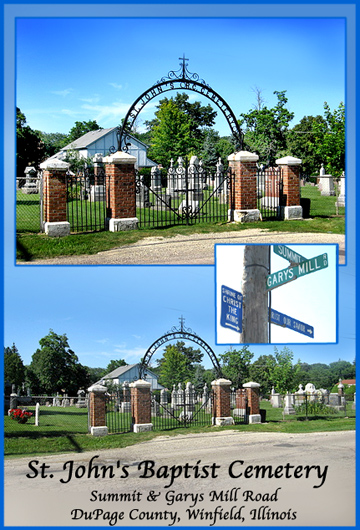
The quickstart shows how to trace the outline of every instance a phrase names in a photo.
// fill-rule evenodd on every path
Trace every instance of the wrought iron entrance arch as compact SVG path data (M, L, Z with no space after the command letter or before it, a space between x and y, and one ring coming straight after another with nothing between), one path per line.
M218 378L223 376L221 370L220 365L215 353L209 345L192 330L184 326L184 318L180 317L180 328L173 327L173 328L158 339L148 348L143 358L139 368L139 374L140 378L143 378L145 374L145 370L154 354L160 346L170 341L182 338L183 339L188 340L197 344L207 353L211 360Z
M177 90L187 90L194 91L206 97L218 106L225 117L235 139L236 145L236 149L242 149L243 137L241 129L232 110L223 98L216 92L202 79L195 73L190 73L187 68L187 60L184 55L180 60L182 62L180 70L174 71L170 71L167 76L160 79L151 87L142 93L131 106L125 117L122 127L118 127L118 150L127 152L129 145L129 138L130 132L137 117L147 103L156 97L168 91Z

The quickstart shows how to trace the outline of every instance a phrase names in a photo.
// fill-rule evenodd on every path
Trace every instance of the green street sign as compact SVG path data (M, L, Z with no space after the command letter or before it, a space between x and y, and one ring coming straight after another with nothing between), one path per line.
M266 285L268 291L285 284L295 280L298 278L311 273L316 272L327 267L328 267L328 257L327 252L323 254L318 256L304 261L293 267L291 267L278 271L267 276Z
M299 254L294 251L288 247L284 245L274 245L273 248L274 253L282 257L290 262L291 266L295 266L295 265L304 261L306 261L306 258Z

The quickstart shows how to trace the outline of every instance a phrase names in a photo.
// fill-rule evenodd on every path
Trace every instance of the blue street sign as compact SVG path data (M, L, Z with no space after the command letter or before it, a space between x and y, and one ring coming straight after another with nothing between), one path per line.
M270 319L271 323L284 327L288 328L292 330L310 337L314 339L314 328L307 324L288 316L273 309L271 309L271 314Z
M220 322L221 326L234 330L240 333L242 332L242 302L243 296L240 292L222 285L221 290L221 318Z

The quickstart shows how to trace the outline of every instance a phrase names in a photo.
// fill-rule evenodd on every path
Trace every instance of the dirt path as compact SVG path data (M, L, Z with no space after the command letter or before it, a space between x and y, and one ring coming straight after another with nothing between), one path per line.
M279 243L289 244L293 243L304 244L326 244L334 243L339 244L339 263L343 264L345 260L345 236L340 234L272 232L260 229L248 229L238 232L199 234L193 234L189 236L178 235L174 237L150 237L133 244L98 253L93 255L71 256L27 262L19 262L19 264L30 265L134 265L151 264L158 265L162 264L175 265L183 264L204 265L210 265L214 263L214 244L218 244Z

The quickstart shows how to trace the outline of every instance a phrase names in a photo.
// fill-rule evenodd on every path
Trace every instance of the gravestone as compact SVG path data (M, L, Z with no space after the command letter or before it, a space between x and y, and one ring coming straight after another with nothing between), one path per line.
M140 208L149 208L151 205L149 198L149 188L145 185L143 176L141 176L139 188L137 189L136 196L136 206Z
M292 401L293 401L292 396L289 392L285 395L285 399L284 414L286 415L295 414L295 409L294 409Z
M25 184L21 189L22 193L29 194L35 194L39 193L39 187L38 182L37 173L35 168L31 166L27 167L26 167L25 171L26 181L25 179Z
M340 179L340 193L337 199L336 205L339 207L345 207L345 172L343 172Z
M78 408L86 408L85 393L86 392L82 389L81 389L77 391L78 398L77 402L75 406Z
M319 180L319 188L321 191L321 195L324 196L334 196L335 194L334 184L332 175L329 175L325 174L325 170L322 164L320 171Z

